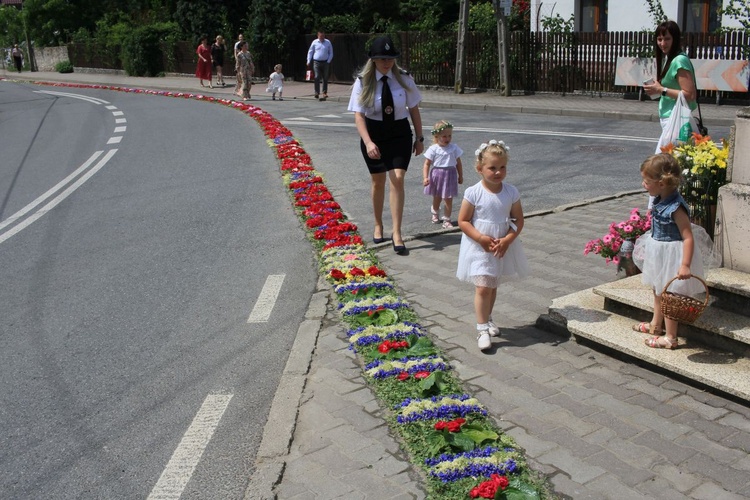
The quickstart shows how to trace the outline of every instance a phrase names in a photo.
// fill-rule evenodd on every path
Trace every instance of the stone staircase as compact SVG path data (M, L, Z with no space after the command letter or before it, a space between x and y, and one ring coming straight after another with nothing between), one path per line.
M540 319L539 326L553 330L564 329L577 338L603 346L667 373L671 373L685 381L750 402L750 274L720 268L708 271L705 281L709 287L709 305L701 317L692 325L681 324L679 329L680 345L678 349L672 350L648 348L643 341L649 336L632 331L631 327L636 321L650 321L653 310L652 290L641 284L640 275L622 279L553 300L548 316Z

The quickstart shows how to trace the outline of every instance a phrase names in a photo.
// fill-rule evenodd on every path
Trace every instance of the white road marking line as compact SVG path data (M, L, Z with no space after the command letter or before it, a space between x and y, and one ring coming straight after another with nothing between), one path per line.
M113 136L108 140L107 144L115 144L120 143L123 137L121 136Z
M102 99L97 98L78 94L67 93L63 92L49 91L33 91L36 93L40 93L45 94L62 97L67 97L79 99L87 101L98 105L105 104L109 104L109 102Z
M124 112L120 111L114 111L112 112L113 116L123 116L124 114Z
M0 244L19 232L40 218L65 199L97 172L111 159L118 150L112 149L93 167L70 186L56 197L35 213L11 229L4 233L0 234Z
M284 121L306 121L311 122L312 120L312 119L305 117L294 117Z
M213 435L233 395L208 395L174 452L162 474L147 498L149 500L156 500L179 499L191 477L205 449Z
M117 128L116 126L113 133L119 133L124 132L128 129L127 128L126 126L118 126Z
M552 136L573 137L589 139L600 139L610 141L645 142L650 143L655 143L659 140L652 137L627 136L621 135L591 134L570 132L554 131L544 131L500 129L472 127L454 127L453 131L478 132L486 132L502 134L530 135L543 136ZM328 128L355 128L355 123L343 123L315 122L304 125ZM284 119L281 124L289 122L303 120L312 122L312 120L299 117L301 118Z
M340 115L333 114L330 114L326 115L319 115L315 117L317 118L339 118L342 116Z
M246 323L256 323L267 322L273 309L280 290L285 277L285 273L280 275L269 275Z
M106 109L110 110L114 110L118 109L117 106L111 105L107 106L106 105Z
M125 118L119 118L115 119L116 124L125 123L127 122L127 119Z
M49 190L20 210L1 223L0 224L0 230L5 227L11 224L29 212L67 184L90 166L104 151L97 151L83 164L73 172Z

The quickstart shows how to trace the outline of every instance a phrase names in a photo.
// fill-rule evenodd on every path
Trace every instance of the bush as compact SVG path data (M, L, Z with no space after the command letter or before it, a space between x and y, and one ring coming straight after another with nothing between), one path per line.
M58 62L55 66L55 70L60 73L71 73L74 71L74 67L70 61L60 61L62 62Z
M124 39L121 56L123 67L129 76L157 76L165 72L164 64L165 56L162 49L163 41L170 41L169 47L173 44L176 31L176 25L172 23L157 23L136 28Z

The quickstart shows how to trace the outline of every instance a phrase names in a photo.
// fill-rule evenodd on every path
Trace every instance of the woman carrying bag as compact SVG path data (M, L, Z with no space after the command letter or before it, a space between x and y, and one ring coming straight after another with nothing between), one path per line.
M660 95L659 104L659 113L662 132L654 153L659 154L664 146L689 139L692 132L698 132L698 125L691 111L698 106L694 69L690 60L681 48L681 32L678 24L671 20L660 23L655 30L655 50L656 66L658 78L644 82L644 91L651 96ZM654 196L649 196L648 210L650 210L654 202Z
M690 121L692 110L698 108L694 69L690 60L681 49L681 32L679 26L673 21L665 21L658 26L655 31L655 53L658 79L644 83L644 91L651 96L660 95L659 104L659 113L662 130L662 134L656 148L655 153L660 153L662 147L679 140L685 140L690 136L689 132L685 137L675 136L675 128L669 125L673 112L677 112L672 122L678 121L677 127L684 135L685 120L689 123L693 131L698 132L697 123L693 117ZM687 104L688 110L684 109Z

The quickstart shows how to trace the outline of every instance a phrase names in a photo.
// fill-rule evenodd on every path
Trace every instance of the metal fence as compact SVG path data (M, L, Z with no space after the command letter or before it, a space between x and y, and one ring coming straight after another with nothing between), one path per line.
M646 32L575 33L564 35L541 32L512 32L509 37L509 63L511 87L513 91L570 93L575 91L597 92L638 93L639 87L614 86L617 56L650 56L653 51L651 34ZM419 85L452 88L455 82L456 32L401 32L392 35L401 52L400 64L409 70ZM494 89L499 88L497 45L496 37L488 37L475 33L467 33L465 88ZM375 34L329 34L335 54L331 68L331 82L353 83L357 71L367 60L367 46ZM689 33L683 35L682 46L691 58L741 60L743 48L750 44L750 39L743 33L721 34ZM297 80L304 80L306 54L314 35L304 35L290 44L291 48L283 52L273 50L259 53L253 51L257 77L263 78L271 73L275 64L282 63L284 74ZM69 51L74 66L122 69L117 49L107 52L92 45L70 44ZM165 71L190 74L195 72L196 60L195 47L187 42L179 42L173 47L162 47ZM750 98L749 93L704 91L698 95L744 101ZM234 75L234 63L230 41L224 68L225 75Z

